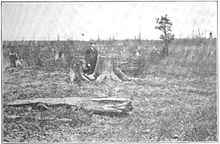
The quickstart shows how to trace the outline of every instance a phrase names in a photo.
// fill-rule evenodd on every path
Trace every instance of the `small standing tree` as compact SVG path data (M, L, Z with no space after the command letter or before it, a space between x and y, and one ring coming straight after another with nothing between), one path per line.
M172 23L168 17L167 16L168 15L162 16L160 17L162 18L156 18L156 20L157 26L154 28L160 30L163 34L160 35L160 39L162 39L164 43L164 46L162 50L162 56L165 57L163 56L168 56L168 53L169 45L172 41L173 39L174 41L174 34L170 33L172 32L171 27L172 27Z

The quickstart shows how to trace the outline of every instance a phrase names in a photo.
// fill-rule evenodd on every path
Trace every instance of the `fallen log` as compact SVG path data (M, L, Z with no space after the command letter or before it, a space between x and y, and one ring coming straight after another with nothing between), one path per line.
M50 106L63 105L67 105L79 107L87 111L91 114L104 113L117 113L119 114L124 113L124 114L129 112L133 110L132 102L130 99L122 98L116 98L112 97L108 98L95 98L71 97L67 97L65 98L41 98L29 100L18 100L5 104L5 106L20 106L31 105L29 106L39 105L44 106L45 110Z
M48 117L44 118L40 117L34 117L31 119L44 120L53 120L65 122L71 122L72 120L73 119L63 118L52 118ZM25 118L25 116L13 115L4 115L4 118L10 120L14 120L17 119L15 120Z
M10 102L4 105L9 106L16 106L29 105L38 104L40 103L45 104L49 106L54 105L79 105L82 101L86 101L86 98L78 97L68 97L64 98L40 98L36 99L22 100L17 100Z
M90 105L86 108L88 109L90 109L95 113L127 113L133 109L132 105L132 101L128 99L120 98L113 98L109 97L111 98L98 98L92 99L90 100L97 103L94 105Z

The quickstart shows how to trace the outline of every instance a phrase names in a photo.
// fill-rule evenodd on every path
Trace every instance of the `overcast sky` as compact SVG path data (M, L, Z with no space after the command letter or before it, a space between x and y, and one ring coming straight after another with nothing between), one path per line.
M44 40L51 39L49 40L57 39L57 35L59 35L60 39L77 39L82 40L97 39L98 35L102 39L109 39L110 36L114 35L118 39L124 39L137 37L140 29L141 35L143 39L158 39L160 34L158 30L154 29L156 23L155 18L167 14L173 24L173 32L176 37L184 37L191 36L194 28L196 34L199 26L201 32L208 37L208 32L212 32L215 37L217 34L217 2L66 2L34 3L23 3L2 3L2 32L3 40ZM197 27L194 23L197 23Z

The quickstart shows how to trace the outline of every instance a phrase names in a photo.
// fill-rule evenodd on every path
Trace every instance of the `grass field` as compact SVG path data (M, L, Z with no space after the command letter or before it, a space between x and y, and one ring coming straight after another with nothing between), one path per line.
M83 82L81 87L76 84L71 84L66 81L68 77L68 72L65 67L58 69L54 63L48 64L45 62L41 68L27 66L21 69L10 69L10 71L2 70L2 94L3 104L16 100L21 99L73 97L117 97L130 98L134 107L133 111L128 115L115 115L111 116L105 115L89 115L80 108L69 108L64 106L54 107L44 110L27 106L19 107L3 107L3 141L8 142L159 142L164 141L168 142L187 141L203 141L217 141L217 97L216 48L215 41L203 41L199 43L195 40L180 40L174 42L170 48L170 56L164 59L158 59L150 55L150 48L155 45L159 47L161 43L154 41L145 42L141 45L142 53L140 57L130 56L124 56L124 61L130 62L126 65L120 67L127 75L138 78L138 80L119 83L117 82L108 82L101 83L95 82L91 83ZM119 45L115 46L109 41L101 43L107 47L126 47L127 54L131 54L136 45L132 41L127 41L127 45ZM83 50L80 48L80 55L83 56ZM75 48L81 46L80 45L74 44ZM42 53L42 48L37 52ZM19 115L21 117L11 117ZM67 58L75 57L72 55ZM82 47L86 47L86 43Z

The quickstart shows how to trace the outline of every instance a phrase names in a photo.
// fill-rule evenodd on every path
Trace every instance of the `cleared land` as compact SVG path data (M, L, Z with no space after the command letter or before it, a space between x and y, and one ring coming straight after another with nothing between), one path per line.
M158 62L152 61L145 59L148 55L131 60L132 63L121 67L124 72L130 76L136 76L138 80L119 83L110 81L102 83L96 82L91 83L83 82L81 87L80 85L67 83L68 72L64 70L49 71L44 69L37 69L30 68L16 69L9 71L3 71L2 78L2 94L3 104L20 99L51 98L74 97L116 97L132 99L132 103L134 107L133 111L128 115L92 115L87 113L79 107L71 107L65 106L51 107L46 110L39 106L35 107L26 106L18 107L3 107L3 141L8 142L84 142L100 141L113 142L119 141L128 142L176 141L217 141L217 92L216 59L215 55L201 58L200 51L203 55L207 47L202 48L195 54L195 58L186 57L182 54L185 49L180 48L173 50L177 45L171 46L171 56ZM212 47L214 53L216 48Z

